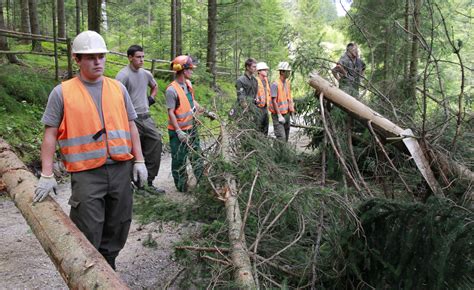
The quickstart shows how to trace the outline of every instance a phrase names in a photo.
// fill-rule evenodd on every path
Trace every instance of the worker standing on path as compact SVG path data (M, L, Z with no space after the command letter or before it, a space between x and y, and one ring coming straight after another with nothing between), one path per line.
M272 120L274 128L274 132L277 139L283 141L288 142L290 127L290 114L295 112L290 83L288 79L291 71L291 68L288 62L280 62L278 66L279 76L278 80L271 84L271 96L272 100L269 108L272 115Z
M191 57L186 55L179 55L171 62L171 69L176 72L176 78L168 87L165 94L168 111L168 129L172 158L172 174L177 191L183 192L187 192L187 182L188 178L186 168L186 162L188 155L197 181L199 181L203 171L203 161L201 157L201 151L197 125L195 118L196 114L203 114L213 120L217 118L216 114L205 109L195 100L194 91L190 79L193 73L195 66Z
M257 71L258 75L257 79L258 87L255 103L258 109L256 117L257 129L261 132L266 136L268 135L269 121L268 111L268 107L271 101L270 90L268 78L268 74L269 68L265 62L259 62L256 66Z
M131 45L127 51L127 55L129 60L129 65L120 70L116 77L127 89L130 95L132 103L137 113L137 118L135 121L140 137L142 151L145 158L145 162L148 172L148 179L144 189L147 192L153 194L164 194L165 190L153 186L153 182L158 173L160 166L162 150L162 134L158 131L155 123L150 114L149 107L155 103L155 98L158 90L158 86L151 73L143 68L144 60L144 52L142 47L138 45ZM147 92L148 87L150 88L150 96Z
M126 88L118 81L103 76L105 67L107 49L103 38L95 31L84 31L75 38L72 45L73 57L80 69L79 75L55 87L51 93L42 120L45 125L44 139L41 148L42 172L33 198L33 202L41 202L51 191L55 191L57 185L53 172L53 158L57 141L66 170L71 173L71 182L72 194L69 201L71 207L70 218L115 270L115 260L127 239L132 216L132 205L131 172L135 182L142 185L147 181L147 171L141 150L139 134L134 121L137 116Z
M339 60L336 65L332 70L334 77L338 80L339 84L339 88L348 94L355 98L359 98L359 93L360 79L364 74L366 66L362 59L359 57L358 46L354 43L349 43L346 48L346 52L344 54Z

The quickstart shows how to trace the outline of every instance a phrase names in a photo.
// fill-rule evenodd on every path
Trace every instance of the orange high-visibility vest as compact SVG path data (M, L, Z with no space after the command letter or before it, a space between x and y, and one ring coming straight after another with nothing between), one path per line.
M175 108L174 113L176 117L180 129L184 130L188 130L192 128L193 124L193 116L194 108L192 108L188 99L184 91L175 79L168 87L172 86L177 93L179 102L179 106ZM194 102L194 91L190 81L186 79L186 85L188 89L192 96ZM176 129L172 124L168 114L168 129L175 131Z
M283 82L279 78L276 83L278 88L278 90L276 100L278 107L278 112L282 114L285 114L289 112L294 112L295 110L294 109L293 98L292 98L290 82L286 80L285 83L286 83L286 87L284 87ZM277 114L277 112L274 107L272 102L270 102L270 106L269 109L273 114Z
M262 81L259 76L258 78L257 76L258 88L256 99L256 103L257 107L265 107L269 105L271 101L270 87L269 86L268 79L266 79L265 86L264 86Z
M57 139L67 172L77 172L96 168L102 166L106 161L108 155L112 160L125 161L133 158L131 151L132 145L128 117L125 105L123 93L118 81L104 77L102 92L102 108L104 124L102 123L94 101L80 79L76 77L61 84L62 88L64 104L64 112L62 121L58 129Z

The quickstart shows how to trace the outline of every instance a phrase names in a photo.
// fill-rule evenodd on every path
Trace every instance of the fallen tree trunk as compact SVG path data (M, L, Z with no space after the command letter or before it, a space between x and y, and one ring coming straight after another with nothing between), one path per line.
M50 198L40 203L32 204L32 198L37 180L13 152L8 144L0 137L0 176L7 187L7 191L36 236L43 248L55 265L57 269L68 286L73 289L129 289L126 285L107 263L105 260L73 223L56 202Z
M375 130L382 136L386 138L392 137L403 137L401 139L412 156L420 172L435 195L439 196L443 196L443 192L436 179L429 165L428 160L419 145L417 140L413 137L410 129L405 130L384 117L356 99L336 87L331 83L324 79L316 73L312 73L310 76L309 84L319 92L324 94L324 97L339 107L347 112L367 127L369 120Z
M226 210L226 218L229 225L229 238L231 259L235 268L234 278L239 288L244 289L257 289L252 270L250 259L245 240L245 235L243 232L243 226L238 199L238 192L235 177L230 174L226 173L224 177L226 182L224 189L225 191L223 198ZM221 124L221 153L225 161L230 162L231 160L230 146L229 141L224 124Z

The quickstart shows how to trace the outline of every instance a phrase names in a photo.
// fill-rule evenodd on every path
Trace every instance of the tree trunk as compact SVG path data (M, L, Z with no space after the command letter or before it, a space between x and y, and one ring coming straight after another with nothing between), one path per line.
M406 148L412 156L420 172L428 184L435 195L439 196L443 196L442 190L434 176L434 174L429 165L428 159L415 138L411 137L413 134L410 129L404 130L381 115L336 87L332 84L315 73L310 75L309 84L319 92L324 94L324 97L354 117L360 120L362 124L366 124L370 121L375 130L384 137L401 137Z
M10 0L6 0L6 26L5 24L6 29L10 30L14 30L12 23L11 16L11 7Z
M9 50L8 41L7 42L7 37L3 36L0 36L0 50L7 51ZM5 24L3 12L3 0L0 0L0 29L5 29ZM19 63L19 61L15 54L6 54L6 58L7 57L9 62L11 63L15 63L15 64Z
M31 26L31 33L34 34L40 35L39 22L37 7L37 0L29 0L29 14ZM33 51L42 51L42 46L40 41L38 40L32 40Z
M211 74L213 78L212 83L212 87L216 87L216 60L217 38L217 0L208 0L208 31L207 54L207 71Z
M58 38L66 38L66 22L65 13L64 0L57 0L57 7L58 27Z
M21 0L20 5L20 21L21 25L20 27L20 31L26 33L31 33L31 30L30 21L28 0ZM29 43L29 41L27 40L22 40L21 43Z
M100 33L101 27L101 0L88 0L88 9L87 7L88 13L88 30L92 30L98 32L96 33Z
M410 45L409 47L410 41L410 37L408 33L407 32L406 42L404 45L404 50L405 54L403 57L404 76L404 80L408 80L409 66L408 62L408 58L410 50ZM411 0L405 0L405 8L404 23L404 27L405 31L409 31L409 27L410 3Z
M231 259L235 268L234 277L236 284L239 289L256 289L256 284L252 273L252 269L245 240L245 235L242 231L243 227L238 200L238 191L236 185L236 181L234 176L228 173L227 172L224 176L226 182L225 189L225 196L224 196L226 212L226 219L229 226L229 240L231 251ZM221 150L224 160L231 163L231 156L230 141L228 137L224 123L221 123Z
M78 35L81 31L81 1L83 0L76 0L75 11L75 27L76 35Z
M181 0L172 0L171 3L171 59L173 59L177 56L182 54L182 36L181 13Z
M419 52L418 54L419 46L419 42L418 38L421 21L420 13L422 2L422 0L415 0L414 3L413 16L412 31L411 55L409 71L407 92L408 102L408 106L411 108L415 108L416 100L416 96L417 72L418 62ZM413 116L414 110L411 110Z
M102 0L100 6L101 24L102 24L105 31L109 30L108 29L108 22L107 11L106 6L107 8L106 1L107 0Z
M129 289L126 285L107 263L100 253L95 249L53 199L49 198L40 203L33 204L32 199L37 180L33 175L12 151L10 147L4 140L0 138L0 167L1 177L7 188L7 191L44 249L53 262L70 289Z

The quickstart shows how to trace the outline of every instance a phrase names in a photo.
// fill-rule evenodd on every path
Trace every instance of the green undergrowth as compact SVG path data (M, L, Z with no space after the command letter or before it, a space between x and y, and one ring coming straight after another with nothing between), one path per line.
M47 70L37 69L14 65L0 65L0 136L10 144L21 159L27 164L39 159L40 147L42 138L43 126L40 121L49 93L55 85L53 78Z
M357 285L361 282L379 289L474 289L474 253L473 249L474 241L474 227L472 211L458 206L449 200L430 197L425 204L381 199L371 199L359 205L358 212L363 232L358 232L353 228L348 228L339 232L341 239L340 243L343 256L339 261L339 269L346 274L331 282L340 288L347 284Z
M149 196L145 197L141 196L137 196L134 200L134 215L141 224L146 224L158 221L174 221L181 223L188 221L196 221L209 222L209 217L205 211L195 204L187 202L179 202L171 200L165 197L157 196Z

